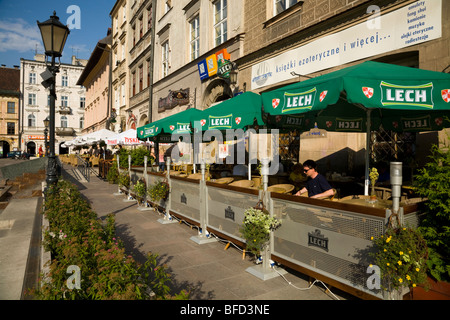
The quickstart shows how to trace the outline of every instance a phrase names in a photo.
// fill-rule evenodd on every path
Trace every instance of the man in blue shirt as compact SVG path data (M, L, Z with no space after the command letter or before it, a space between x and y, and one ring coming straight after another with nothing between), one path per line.
M308 192L308 197L313 198L329 197L334 195L334 191L324 176L320 174L316 171L317 165L315 161L311 160L308 160L303 163L303 170L308 178L305 187L298 191L295 195L299 196L304 193Z

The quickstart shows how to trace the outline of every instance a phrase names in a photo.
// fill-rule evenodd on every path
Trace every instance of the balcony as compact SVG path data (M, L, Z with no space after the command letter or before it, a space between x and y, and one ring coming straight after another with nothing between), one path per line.
M66 106L60 106L59 108L58 106L57 112L59 112L61 114L70 114L72 113L72 109L70 107Z
M56 135L61 136L72 136L76 133L75 132L74 128L68 127L56 127L55 130Z

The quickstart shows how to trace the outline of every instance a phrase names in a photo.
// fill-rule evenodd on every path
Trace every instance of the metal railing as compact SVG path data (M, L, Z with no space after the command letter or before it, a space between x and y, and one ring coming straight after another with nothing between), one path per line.
M77 168L80 173L87 181L88 183L90 180L90 173L89 162L86 161L78 155L76 156L77 160Z

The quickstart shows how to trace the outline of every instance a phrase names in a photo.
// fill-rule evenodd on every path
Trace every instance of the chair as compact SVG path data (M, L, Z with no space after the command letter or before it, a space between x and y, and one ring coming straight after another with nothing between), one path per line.
M201 180L202 178L202 174L200 173L196 173L194 174L189 174L187 177L187 178L192 179ZM205 179L206 179L210 178L210 174L205 173Z
M234 181L235 180L231 177L224 177L222 178L217 179L213 182L217 183L222 184L228 184Z
M276 184L268 187L268 191L272 191L270 189L282 189L285 191L281 193L290 193L294 190L295 186L291 184ZM276 190L275 192L277 192Z
M97 166L98 168L99 162L100 157L98 156L92 156L89 161L91 162L91 167Z
M319 199L326 200L335 201L335 197L337 193L337 191L334 187L332 190L333 190L333 194L332 196L328 196L316 198Z
M386 200L390 198L392 194L392 189L383 187L376 187L376 186L374 187L375 193L378 199Z
M253 187L254 183L254 181L250 180L237 180L239 181L235 181L229 184L231 186L243 187L246 188Z

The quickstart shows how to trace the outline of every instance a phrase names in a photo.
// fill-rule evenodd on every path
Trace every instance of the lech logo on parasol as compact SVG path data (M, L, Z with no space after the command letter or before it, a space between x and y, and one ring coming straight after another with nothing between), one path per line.
M241 121L241 117L236 117L235 120L236 124L239 125Z
M280 102L280 99L273 99L272 102L272 106L274 109L277 108Z
M174 125L170 125L170 127L169 127L172 132L175 128L175 126Z
M362 90L365 96L370 99L370 97L371 99L374 93L374 89L369 87L363 87Z
M442 99L447 103L449 103L450 101L450 89L446 89L441 91L442 95Z
M203 127L206 123L206 120L205 119L201 119L200 122Z
M319 99L321 103L323 100L324 100L328 92L329 91L323 91L322 93L321 91L320 98L321 99Z

